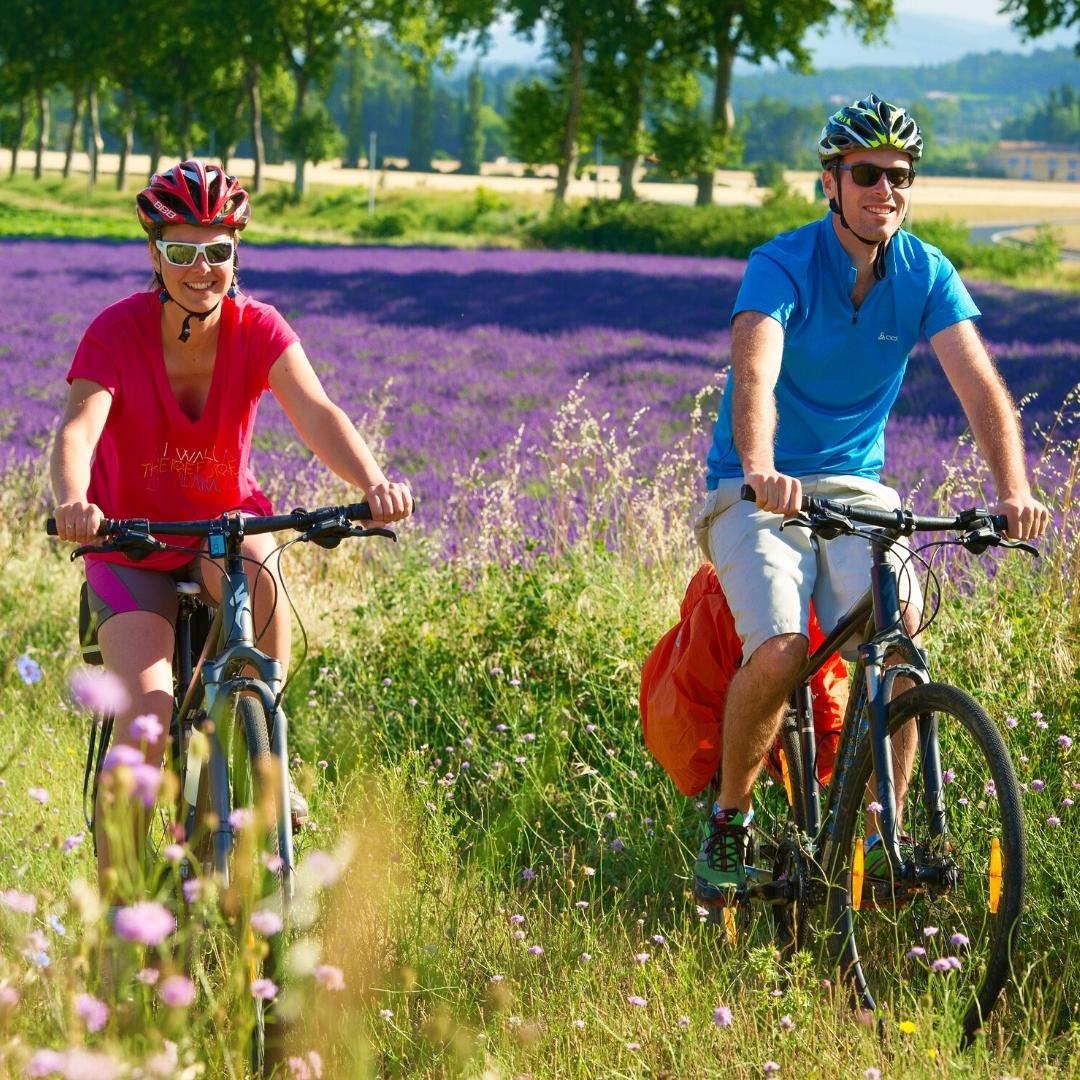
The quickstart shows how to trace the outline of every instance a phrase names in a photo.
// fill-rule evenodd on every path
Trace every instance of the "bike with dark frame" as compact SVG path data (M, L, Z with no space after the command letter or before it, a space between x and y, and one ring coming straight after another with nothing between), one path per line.
M1006 520L978 507L949 518L856 508L822 498L804 496L801 513L781 526L807 528L823 543L843 534L865 536L871 550L870 588L805 662L780 733L783 805L750 826L747 886L736 899L744 911L760 904L770 912L780 954L787 959L807 944L810 913L825 908L827 952L857 1008L872 1012L886 1005L893 1016L928 1000L957 1018L964 1044L979 1031L1015 969L1027 874L1025 826L1020 791L1004 738L984 709L963 690L932 680L927 655L905 628L897 574L921 560L934 583L933 563L900 543L902 539L925 531L950 534L926 547L958 545L977 555L997 546L1038 553L1031 545L1005 537ZM842 644L854 637L860 643L830 785L824 790L818 781L810 680ZM729 906L716 912L735 933L735 913ZM743 487L743 498L755 500L753 489ZM933 622L936 606L919 628Z

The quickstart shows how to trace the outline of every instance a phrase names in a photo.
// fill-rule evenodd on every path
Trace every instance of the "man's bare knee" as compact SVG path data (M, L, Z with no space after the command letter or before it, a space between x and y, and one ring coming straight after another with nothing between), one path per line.
M775 683L794 686L798 673L808 656L808 639L801 634L785 634L768 639L754 651L744 666L754 671L755 676Z

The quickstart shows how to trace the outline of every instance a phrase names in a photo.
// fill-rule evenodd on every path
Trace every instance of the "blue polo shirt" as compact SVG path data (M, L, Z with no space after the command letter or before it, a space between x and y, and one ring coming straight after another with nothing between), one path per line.
M953 266L941 251L901 229L893 238L886 252L887 276L875 283L857 311L850 300L858 273L835 235L831 213L821 220L780 236L752 251L732 316L751 309L775 318L785 330L783 355L775 395L778 416L775 453L775 468L794 477L820 473L878 478L884 459L884 428L900 387L910 353L919 339L981 314ZM714 489L719 480L744 475L732 435L733 378L728 380L721 402L708 462L707 488Z

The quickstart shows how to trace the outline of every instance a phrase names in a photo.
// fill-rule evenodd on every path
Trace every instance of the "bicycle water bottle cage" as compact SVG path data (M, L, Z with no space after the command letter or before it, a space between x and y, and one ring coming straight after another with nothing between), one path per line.
M149 522L144 520L131 528L121 531L104 544L98 545L91 544L78 546L70 555L72 562L83 555L110 552L122 552L130 561L138 562L155 552L167 550L168 545L149 534Z

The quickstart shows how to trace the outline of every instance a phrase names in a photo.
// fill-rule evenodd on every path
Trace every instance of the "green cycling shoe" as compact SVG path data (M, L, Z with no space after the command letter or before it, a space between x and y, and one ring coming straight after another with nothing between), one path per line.
M703 904L710 907L723 907L736 903L747 885L747 870L745 862L748 838L748 827L753 817L753 811L743 812L737 809L721 809L714 805L712 814L703 828L703 838L694 868L694 895Z

